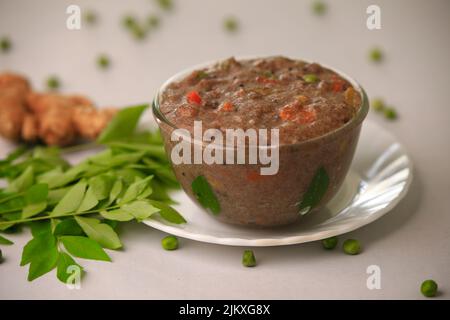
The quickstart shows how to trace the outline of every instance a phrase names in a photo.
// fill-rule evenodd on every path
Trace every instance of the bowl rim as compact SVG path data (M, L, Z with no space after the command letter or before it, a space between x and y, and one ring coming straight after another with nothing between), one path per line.
M352 129L358 126L363 122L367 115L369 110L369 104L368 97L363 87L354 79L343 72L326 64L315 62L321 65L321 66L334 72L349 82L360 95L361 101L357 114L349 121L343 125L322 135L309 139L294 143L283 144L263 146L257 146L257 148L277 148L285 146L301 146L330 139L342 133ZM161 111L160 108L160 102L161 96L169 84L182 79L193 71L205 68L210 67L225 60L227 58L212 60L194 65L178 72L165 81L157 91L152 103L152 112L160 128L162 123L174 129L185 129L178 127L167 119ZM308 63L314 63L310 60L281 55L255 55L251 56L238 56L234 57L237 61L253 59L266 59L276 57L283 57ZM198 143L202 145L211 142L203 141L197 141L194 139L190 138L194 143Z

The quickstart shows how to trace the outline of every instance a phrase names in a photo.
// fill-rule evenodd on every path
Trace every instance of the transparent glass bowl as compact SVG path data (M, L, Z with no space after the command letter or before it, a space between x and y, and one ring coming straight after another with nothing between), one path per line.
M259 227L271 227L285 225L296 222L305 213L312 214L327 204L337 192L345 179L352 161L358 140L361 127L369 109L367 96L363 88L354 80L338 70L324 66L338 74L351 83L361 97L361 104L357 113L352 119L343 126L324 135L308 140L293 144L283 144L269 148L278 148L279 156L279 169L278 174L260 177L251 182L248 178L265 165L255 164L228 165L220 164L181 164L173 165L174 172L184 190L200 207L204 206L193 189L192 184L199 176L204 176L220 205L220 211L214 213L209 209L204 210L213 215L223 222L240 225ZM163 84L157 93L152 106L153 113L163 136L166 152L169 158L174 147L178 142L171 141L172 132L178 128L164 117L160 109L160 102L161 96L168 84L182 79L194 70L204 68L213 64L211 62L195 66L176 74ZM311 184L321 168L325 170L328 180L326 191L320 198L320 202L314 204L313 208L300 208L303 199ZM191 144L201 144L204 149L208 145L200 141L190 140Z

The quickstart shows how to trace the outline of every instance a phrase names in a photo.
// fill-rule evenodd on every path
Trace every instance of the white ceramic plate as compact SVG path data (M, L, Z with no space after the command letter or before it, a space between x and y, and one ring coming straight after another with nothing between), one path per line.
M180 205L175 206L188 221L183 225L174 225L162 220L151 219L143 222L152 227L177 236L194 240L211 243L236 246L274 246L295 244L318 240L348 232L368 224L381 217L395 206L407 192L412 178L412 163L404 148L395 137L383 128L370 121L366 121L363 127L353 163L344 183L339 192L324 210L304 217L296 224L286 227L267 229L254 229L228 225L220 222L199 208L181 190L173 195Z

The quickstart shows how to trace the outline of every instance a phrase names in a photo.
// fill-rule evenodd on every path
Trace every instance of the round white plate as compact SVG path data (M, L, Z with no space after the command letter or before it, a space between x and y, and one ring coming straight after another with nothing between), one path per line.
M174 199L181 204L174 206L186 219L188 223L181 225L176 225L157 219L150 219L143 222L148 225L165 232L181 237L204 242L226 245L239 246L274 246L295 244L314 241L346 233L368 224L381 217L395 206L405 195L412 179L412 163L404 148L395 137L383 128L370 121L366 121L363 127L353 163L344 183L339 192L324 210L304 217L296 224L286 227L281 227L269 229L254 229L235 226L222 223L199 208L190 200L184 192L180 191L173 194Z

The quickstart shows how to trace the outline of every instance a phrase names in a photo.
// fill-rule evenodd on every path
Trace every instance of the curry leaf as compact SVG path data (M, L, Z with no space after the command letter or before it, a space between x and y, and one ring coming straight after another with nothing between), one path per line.
M57 224L53 232L54 236L80 236L84 235L84 232L75 220L74 218L70 218L63 220Z
M186 223L186 221L183 216L170 206L162 202L153 200L148 200L150 204L159 209L160 209L159 213L161 217L169 222L176 224L179 224Z
M221 210L219 202L210 185L204 176L199 176L195 178L191 185L192 186L192 190L197 199L202 206L207 209L209 208L213 214L219 214Z
M6 238L0 235L0 244L5 245L9 245L13 244L13 242Z
M153 206L147 201L142 200L138 200L122 206L122 210L123 210L129 213L135 217L138 221L141 221L148 218L153 214L160 211L161 210Z
M64 252L60 252L59 254L57 266L57 277L61 282L66 283L67 283L74 271L70 269L77 268L81 274L83 271L83 269L80 265L75 262L73 258L66 253Z
M99 219L80 217L75 217L76 221L87 235L92 239L99 243L102 247L110 249L117 249L123 246L122 245L119 238L115 232L109 225L101 223Z
M102 132L97 140L97 142L102 144L116 140L120 140L129 136L134 132L141 115L148 106L147 104L133 107L130 107L120 110L105 129Z
M134 216L130 213L122 209L114 209L116 210L105 211L101 211L100 214L106 219L117 221L129 221L134 219Z
M112 188L114 184L114 177L107 175L103 174L105 175L95 176L89 180L89 185L98 201L100 201L107 198L110 194Z
M150 176L146 178L141 180L138 180L131 184L126 191L119 204L121 205L129 202L137 198L141 193L145 191L145 190L150 184L150 182L152 178L152 176Z
M49 220L45 221L35 221L30 223L31 232L34 238L42 234L49 233L51 233L51 224Z
M106 253L100 245L95 241L89 238L84 237L80 236L64 236L59 238L68 252L74 256L81 258L88 259L106 261L111 261L110 257Z
M34 238L25 245L22 255L21 264L22 266L30 263L28 278L29 282L39 277L55 268L57 262L58 256L58 252L56 242L56 238L50 233L43 233Z
M31 187L34 182L34 171L32 166L28 166L25 170L20 176L10 183L9 187L7 189L8 191L17 192L24 191L28 188Z
M80 204L84 197L87 184L84 181L80 181L69 190L55 207L50 215L53 216L58 215L62 215L72 213L76 211L80 205Z
M97 197L96 196L94 192L92 187L89 187L87 190L81 203L77 210L77 212L84 212L89 210L95 207L98 203Z
M326 171L322 166L317 171L312 180L299 205L299 212L302 216L307 213L320 203L321 200L325 194L328 188L329 182L329 177Z

